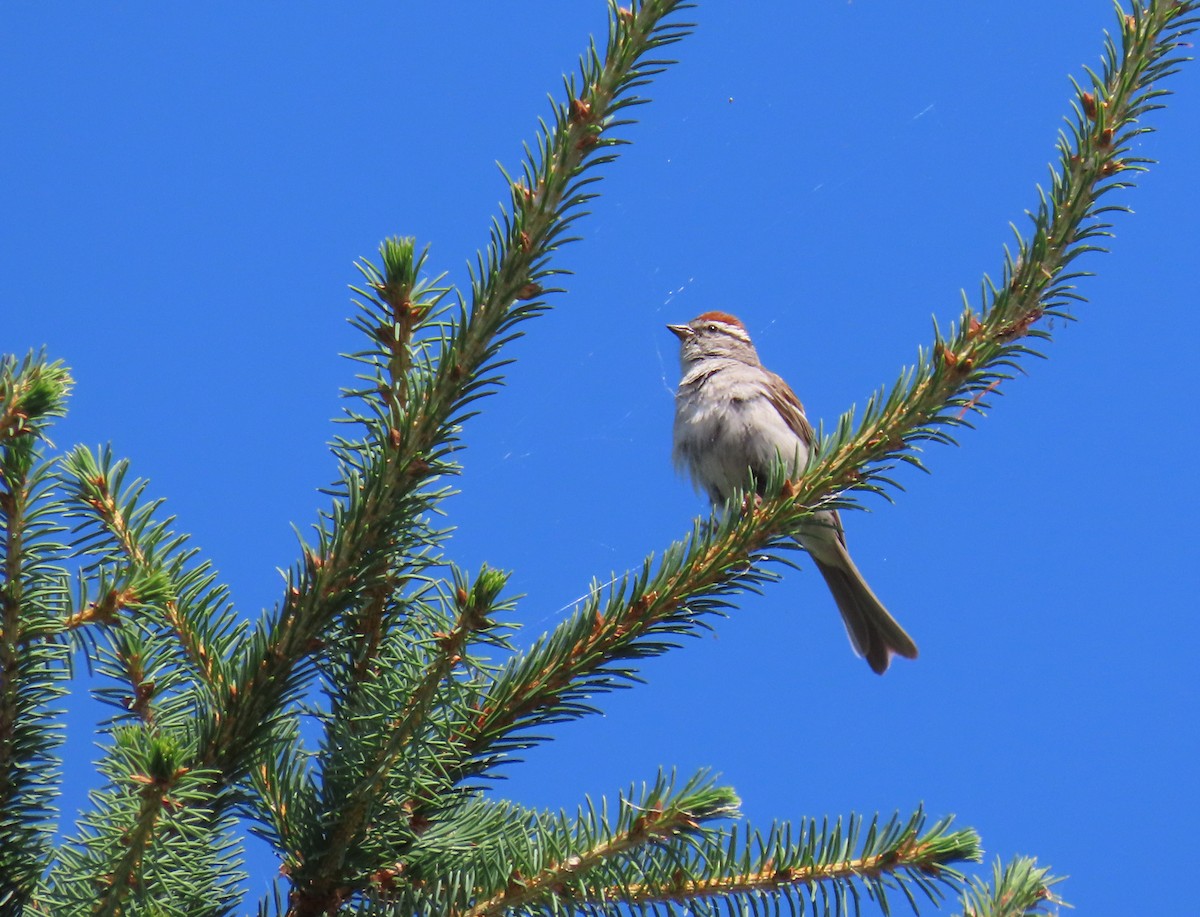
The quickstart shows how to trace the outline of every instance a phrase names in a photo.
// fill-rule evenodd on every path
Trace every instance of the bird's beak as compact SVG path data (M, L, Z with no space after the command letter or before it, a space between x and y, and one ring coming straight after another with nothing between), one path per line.
M694 333L690 326L686 324L667 324L667 329L677 336L682 341L689 337Z

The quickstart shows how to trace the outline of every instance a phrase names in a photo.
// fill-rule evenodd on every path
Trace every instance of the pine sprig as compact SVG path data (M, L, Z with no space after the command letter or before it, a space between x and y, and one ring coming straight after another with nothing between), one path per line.
M430 632L426 639L419 639L411 627L402 636L404 655L379 659L389 669L373 673L353 699L347 698L328 717L324 779L318 805L326 815L321 835L295 851L295 865L288 868L296 890L293 907L299 916L339 895L345 896L363 885L361 864L378 855L379 838L398 835L401 845L411 844L419 833L406 816L419 789L404 777L420 767L400 767L402 758L420 761L431 738L435 740L442 727L430 717L444 718L443 708L450 704L449 680L466 662L470 644L497 627L494 617L511 605L500 597L508 575L484 567L472 583L455 571L455 585L451 600L457 614L451 627ZM424 646L424 668L410 679L397 671L397 663L416 659L413 648ZM400 832L376 827L376 843L364 841L374 825L390 819L409 823ZM388 704L397 696L406 697L398 712ZM385 854L393 859L404 850L393 844ZM402 687L390 683L394 680L405 682Z
M41 435L49 422L64 415L66 402L73 385L69 372L61 361L48 362L44 355L31 353L19 362L15 356L7 355L0 357L0 442L32 434Z
M634 662L675 648L679 637L696 635L708 626L704 618L722 613L738 590L755 590L776 575L750 559L755 540L752 529L735 538L737 519L730 515L712 527L698 524L687 541L671 546L655 570L649 559L637 577L627 577L604 590L595 587L580 609L523 653L512 658L480 693L478 716L468 723L452 753L453 757L430 766L453 783L485 771L503 760L505 754L540 741L526 732L594 712L590 697L640 680Z
M587 214L580 209L596 196L585 189L598 178L584 175L584 170L613 161L616 153L593 154L624 143L609 132L632 122L615 117L624 109L647 101L632 94L673 62L641 59L649 52L681 40L691 30L689 25L664 22L665 18L692 5L674 0L645 0L625 10L610 2L609 32L603 60L594 44L581 60L578 83L573 76L565 78L566 101L554 103L552 125L542 121L536 152L527 147L520 180L510 180L511 209L494 221L489 246L472 270L472 317L480 319L480 331L489 337L541 308L538 300L546 293L559 291L545 289L541 281L563 271L547 267L549 253L571 240L563 235L574 221ZM514 299L526 305L511 307Z
M979 839L973 830L953 830L949 818L928 825L924 813L865 821L863 817L773 825L765 834L752 828L720 824L737 815L737 798L703 771L675 791L670 776L661 774L653 785L619 796L616 819L610 819L606 803L588 804L575 815L528 814L525 834L496 861L511 864L507 875L487 874L485 865L468 856L458 877L446 876L438 897L389 886L394 895L380 894L379 899L395 903L399 912L447 912L464 917L504 914L641 913L727 914L731 907L769 913L858 914L867 899L890 914L890 903L898 895L917 913L922 899L938 905L949 891L964 889L967 881L957 866L980 859ZM451 905L452 889L471 904ZM487 875L495 890L477 880Z
M115 459L108 447L97 453L80 446L63 457L61 474L69 516L75 523L75 553L84 562L79 572L79 593L75 609L64 625L97 646L93 653L101 672L116 682L113 686L99 688L95 694L115 709L115 720L134 717L153 727L190 729L207 702L207 693L227 680L226 659L244 630L235 618L226 587L218 583L209 562L196 560L198 552L185 537L172 532L173 517L162 517L162 499L145 499L148 483L142 479L129 480L129 462Z
M647 858L676 860L679 850L699 842L706 822L737 817L739 801L730 789L716 786L707 772L700 772L675 791L672 776L660 773L654 784L618 797L616 823L609 823L602 800L599 811L590 803L572 819L563 814L554 818L540 817L530 828L529 858L520 858L503 886L488 897L486 889L475 890L476 904L457 913L459 917L485 917L513 912L568 910L571 902L595 904L630 900L627 885L604 888L609 880L630 872L630 867Z
M28 897L49 860L54 800L61 767L55 751L63 737L55 704L64 696L68 667L68 652L61 623L68 600L63 557L61 505L53 490L53 470L41 459L40 448L50 421L62 415L72 381L61 363L48 363L43 357L31 355L20 361L8 356L0 360L0 901Z
M236 866L232 819L219 817L212 808L212 787L220 775L187 767L194 751L175 739L139 724L117 727L101 768L110 783L103 789L92 793L94 808L82 818L80 836L60 849L58 864L38 902L44 913L117 915L148 913L189 917L216 917L230 913L237 899L237 884L243 877Z
M146 499L147 482L129 478L129 462L115 460L108 448L96 453L79 446L59 463L67 518L75 523L74 552L79 561L79 596L72 614L61 616L62 625L84 638L90 648L89 662L115 683L97 688L96 695L116 710L101 769L109 785L91 796L94 808L80 819L77 836L62 849L42 899L57 914L96 906L98 913L129 914L130 902L161 897L178 903L177 914L218 914L233 900L236 873L229 819L222 814L232 795L218 772L196 766L196 724L210 708L212 689L226 683L227 657L244 629L236 623L226 591L207 562L197 562L197 550L171 529L174 519L162 516L162 500ZM223 838L199 858L186 856L196 837Z
M124 909L124 902L134 888L145 883L142 866L168 805L175 805L170 795L187 772L177 764L176 750L169 741L159 740L148 750L141 746L141 736L134 729L122 729L115 737L114 750L127 761L137 805L135 814L121 833L123 843L114 859L95 880L100 887L93 910L97 915L119 915Z
M287 875L295 864L288 852L312 848L311 838L321 832L316 782L310 757L296 753L301 748L300 725L298 718L279 718L274 725L275 731L266 744L274 751L274 756L255 765L249 778L252 794L245 804L249 830L281 852L284 860L280 873Z
M950 818L926 827L924 815L920 810L906 820L896 816L884 821L875 816L866 827L860 815L821 824L812 819L798 826L773 826L766 836L747 828L741 835L734 826L703 847L695 846L679 864L666 863L647 873L644 881L610 890L604 897L623 903L636 913L658 913L664 904L683 906L696 913L727 913L731 905L774 912L828 914L860 913L864 896L890 914L889 893L901 895L916 914L919 910L918 894L936 905L948 889L962 888L966 880L955 865L980 859L979 839L973 830L950 830Z
M994 864L991 885L979 878L973 879L963 896L963 917L1030 917L1052 913L1051 909L1066 904L1051 889L1064 879L1050 875L1049 867L1038 867L1035 858L1016 857L1006 865L997 860Z
M221 664L242 630L234 617L226 586L218 584L209 562L196 562L197 549L189 546L187 537L172 532L173 517L160 518L163 499L143 500L148 483L143 479L128 480L129 461L115 459L108 446L96 453L80 445L62 460L63 481L72 516L76 521L76 548L80 556L91 560L82 570L78 606L65 625L74 631L93 623L116 625L123 610L139 610L156 619L161 628L160 645L170 645L174 665L182 673L192 673L206 687L222 680Z

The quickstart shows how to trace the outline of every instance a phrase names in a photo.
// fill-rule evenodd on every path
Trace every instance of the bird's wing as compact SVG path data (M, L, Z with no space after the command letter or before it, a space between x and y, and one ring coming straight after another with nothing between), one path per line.
M815 434L812 426L806 417L802 403L781 377L769 371L765 371L772 383L765 393L771 403L791 428L802 440L807 448L814 444Z
M815 432L804 411L803 405L789 386L776 374L766 370L773 384L766 393L769 400L790 427L803 441L808 448L814 447ZM835 509L826 515L824 524L831 528L838 543L845 547L845 534L839 513Z

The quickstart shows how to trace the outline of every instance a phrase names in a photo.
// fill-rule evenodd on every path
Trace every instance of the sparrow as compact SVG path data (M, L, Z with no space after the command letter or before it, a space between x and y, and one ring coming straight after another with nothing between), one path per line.
M666 326L681 342L682 377L676 393L672 456L677 469L686 472L716 507L723 507L735 491L747 487L753 474L759 497L775 463L783 461L789 479L794 479L804 468L815 437L800 400L782 378L764 367L742 322L730 314L710 310L688 323ZM878 675L887 671L893 654L915 660L918 647L872 591L848 553L841 519L837 511L820 511L804 523L796 539L809 554L833 596L854 649Z

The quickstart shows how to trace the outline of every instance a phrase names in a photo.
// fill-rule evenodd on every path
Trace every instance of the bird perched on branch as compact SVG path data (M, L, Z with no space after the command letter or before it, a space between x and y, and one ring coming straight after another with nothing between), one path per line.
M685 470L716 506L721 506L738 489L747 486L751 473L759 489L764 485L775 462L783 460L789 480L795 478L804 467L815 436L799 399L782 378L764 367L742 322L725 312L706 312L688 323L667 326L681 341L682 378L677 389L672 453L677 468ZM885 673L893 655L916 659L918 648L869 587L849 555L839 513L822 510L805 523L796 539L812 558L834 598L855 651L866 659L875 673Z

